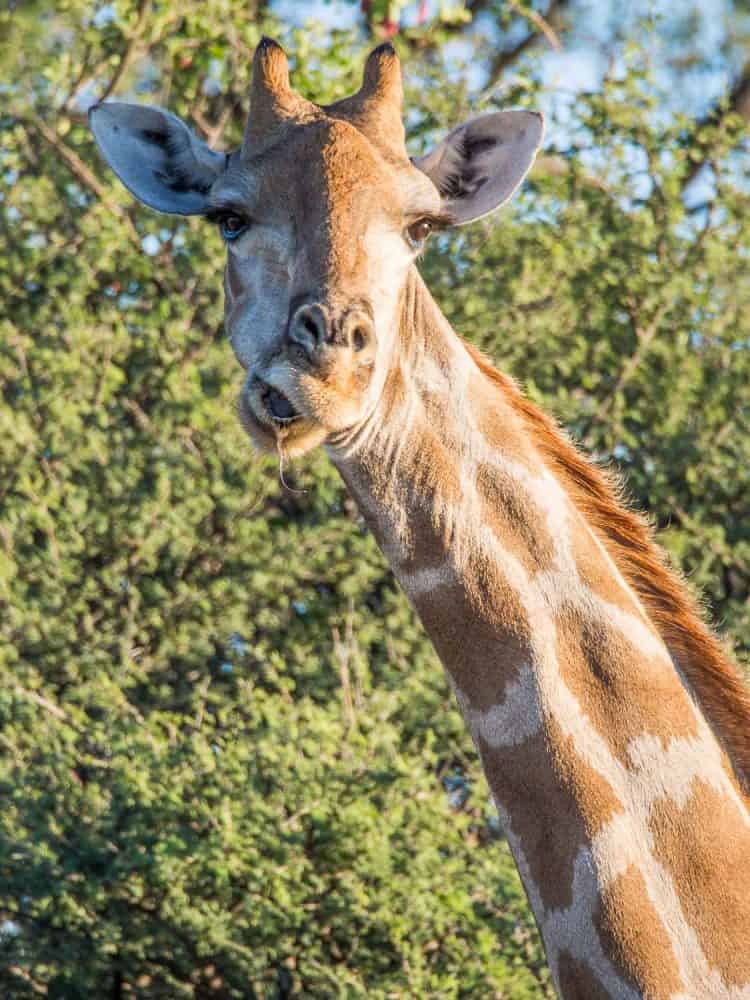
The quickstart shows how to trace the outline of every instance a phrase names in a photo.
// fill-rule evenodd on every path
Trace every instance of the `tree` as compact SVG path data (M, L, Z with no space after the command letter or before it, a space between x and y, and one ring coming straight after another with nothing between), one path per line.
M73 0L52 10L42 3L1 16L4 73L0 165L0 429L0 789L0 991L7 997L240 997L343 996L538 997L550 994L543 957L507 847L499 837L478 764L434 654L337 479L320 455L283 471L251 454L233 413L240 375L220 329L220 239L206 224L142 214L100 164L82 114L86 101L116 91L167 104L218 144L233 145L241 131L251 52L263 31L280 36L295 59L295 85L322 102L354 88L368 43L361 19L350 34L319 24L303 31L275 24L273 5L207 0L174 6L129 1L95 9ZM646 59L636 51L549 127L554 144L519 200L498 222L437 238L422 267L452 322L508 369L602 461L616 464L743 657L750 651L749 408L748 195L737 169L747 133L729 108L668 115ZM403 29L413 149L480 106L544 101L534 61L550 42L528 43L512 65L526 68L477 102L462 83L444 86L456 65L446 39L465 38L467 57L487 58L486 44L464 19L440 21L429 10L424 23ZM503 47L519 29L519 8L495 3L469 11L508 31ZM684 193L695 167L710 160L715 180L697 206ZM570 39L578 9L572 3L559 25L546 7L536 11L555 34Z

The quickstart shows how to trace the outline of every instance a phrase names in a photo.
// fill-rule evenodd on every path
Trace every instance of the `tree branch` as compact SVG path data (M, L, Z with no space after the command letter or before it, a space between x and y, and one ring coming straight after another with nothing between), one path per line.
M745 63L743 69L733 87L726 102L721 102L715 105L707 114L697 121L693 130L693 143L701 151L701 156L692 163L683 182L683 190L691 183L706 164L710 161L712 150L710 146L702 143L696 138L703 127L720 125L729 113L737 114L745 123L750 124L750 58Z
M494 87L508 67L515 63L526 51L538 43L542 38L546 38L556 49L561 47L559 35L553 28L559 32L559 19L562 8L568 4L570 0L550 0L545 17L538 14L532 17L530 12L523 10L515 0L511 0L511 5L522 16L533 22L536 28L512 48L498 52L491 63L484 89L488 90Z
M121 56L117 67L109 82L99 97L99 101L103 101L112 94L119 84L133 61L139 41L140 42L147 19L151 12L152 8L151 0L140 0L137 19L133 31Z
M70 107L77 92L82 83L87 77L90 68L88 59L91 53L91 45L87 43L84 50L79 71L74 78L69 88L67 96L61 105L62 109L67 111Z
M33 121L24 120L23 124L28 129L38 134L48 145L52 147L81 183L96 195L103 205L124 221L130 232L131 237L140 245L140 239L131 218L125 210L108 196L106 189L91 170L80 158L77 153L66 144L60 136L41 119L37 119Z
M541 153L536 157L532 170L532 176L565 177L571 170L570 164L562 155ZM580 174L580 180L586 187L591 188L610 194L610 190L605 181L590 173Z
M626 360L614 384L605 397L604 396L589 420L592 426L600 422L610 411L614 405L618 396L637 371L644 357L647 353L656 335L663 315L666 310L666 306L660 307L646 328L641 326L637 307L635 302L630 298L625 301L625 305L636 340L636 347L633 353Z
M562 47L560 40L558 36L545 18L537 12L532 9L525 10L521 6L518 0L508 0L509 5L520 15L524 17L536 26L537 32L541 32L554 50L559 51ZM549 13L555 5L551 3Z
M23 687L19 684L15 684L13 689L19 696L28 700L34 703L58 719L65 722L69 722L67 714L64 710L46 698L39 694Z

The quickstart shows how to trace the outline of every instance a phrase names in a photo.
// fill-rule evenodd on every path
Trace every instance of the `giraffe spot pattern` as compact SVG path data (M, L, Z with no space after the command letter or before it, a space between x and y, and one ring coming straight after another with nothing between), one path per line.
M492 417L486 411L489 396L464 358L446 366L442 341L440 361L423 365L423 376L406 380L407 394L387 431L388 461L370 456L370 477L363 491L377 494L382 536L403 523L412 527L388 554L444 662L477 746L546 948L552 975L563 995L624 997L705 997L750 1000L750 984L742 969L729 975L726 956L708 949L681 890L686 878L675 859L681 838L669 847L661 809L685 808L701 782L724 804L718 840L735 839L739 851L750 858L750 822L728 759L696 706L666 646L602 544L528 440L522 440L512 410L492 394ZM750 925L732 926L734 947L750 955ZM691 901L712 897L713 885L707 879L690 889ZM635 929L640 921L654 932L638 937ZM589 993L574 992L583 981L591 986ZM441 391L446 405L442 420L438 401Z

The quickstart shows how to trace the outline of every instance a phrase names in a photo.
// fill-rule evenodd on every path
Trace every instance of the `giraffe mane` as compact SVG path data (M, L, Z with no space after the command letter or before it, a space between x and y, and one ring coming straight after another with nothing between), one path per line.
M540 451L566 488L573 501L592 526L625 579L638 595L692 689L703 712L727 751L741 782L750 788L750 695L732 661L704 620L699 603L689 592L680 574L668 565L666 555L654 541L651 527L643 516L628 508L621 485L612 474L596 466L576 449L559 426L523 395L514 380L500 371L472 344L462 341L467 351L482 373L500 389L524 421Z

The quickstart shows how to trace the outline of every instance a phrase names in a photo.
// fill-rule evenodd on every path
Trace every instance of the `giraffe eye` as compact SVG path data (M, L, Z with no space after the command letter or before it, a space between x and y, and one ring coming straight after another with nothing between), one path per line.
M419 219L413 223L407 228L406 233L407 240L413 248L418 249L422 246L433 229L433 223L428 219Z
M248 229L249 224L248 220L241 216L236 214L228 214L220 218L219 223L220 232L223 238L230 241L236 238Z

